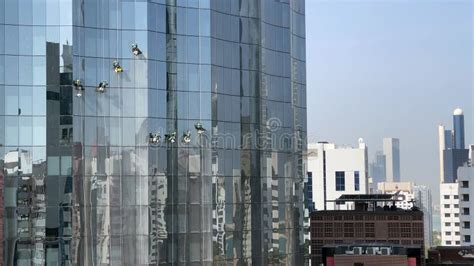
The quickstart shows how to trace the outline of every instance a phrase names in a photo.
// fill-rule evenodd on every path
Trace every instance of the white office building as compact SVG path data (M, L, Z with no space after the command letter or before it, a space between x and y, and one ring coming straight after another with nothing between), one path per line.
M424 232L425 246L425 250L429 249L433 244L433 224L432 201L432 196L431 191L428 186L420 185L415 185L413 188L413 192L415 200L415 206L421 209L424 215Z
M401 173L400 166L400 143L399 139L395 138L383 138L383 154L385 155L386 165L385 163L386 176L386 180L384 181L391 182L399 182Z
M460 225L460 219L459 196L458 183L440 183L440 205L441 227L441 234L442 246L461 246Z
M461 234L461 245L466 246L471 246L474 239L474 215L471 215L471 212L474 212L474 180L473 182L474 174L474 167L465 166L458 168L459 199L460 214Z
M413 208L415 200L415 196L413 192L414 182L379 182L378 185L378 193L387 194L397 194L398 201L395 204L397 208L403 209L407 210Z
M316 210L327 210L352 208L351 203L346 203L349 205L336 205L332 201L344 194L368 194L368 149L363 139L359 139L358 147L337 146L332 143L322 142L308 145L308 172L310 172L312 177L313 197Z

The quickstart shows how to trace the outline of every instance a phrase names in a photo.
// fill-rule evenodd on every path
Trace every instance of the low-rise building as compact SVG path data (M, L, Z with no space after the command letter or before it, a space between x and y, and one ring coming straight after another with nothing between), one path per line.
M416 208L412 210L403 210L395 207L393 203L397 201L396 196L388 194L368 194L364 195L354 194L341 195L334 203L353 202L354 209L348 210L338 210L316 211L311 214L311 257L312 265L328 264L323 258L323 248L335 245L347 245L352 246L389 244L407 246L415 246L423 250L424 245L423 212ZM420 255L421 262L425 255ZM389 202L393 206L388 206Z
M428 257L426 261L426 266L442 266L446 265L455 266L453 265L462 266L470 266L474 265L474 246L452 247L454 246L438 246L438 247L430 249L428 253Z
M397 208L406 209L411 209L414 205L415 201L415 197L413 192L414 182L382 182L378 184L378 192L384 194L397 194L397 199L398 199L395 203Z
M423 252L419 245L399 245L387 243L374 243L372 244L342 245L328 245L323 247L322 252L323 260L327 266L350 265L377 266L383 265L398 266L410 266L423 265Z

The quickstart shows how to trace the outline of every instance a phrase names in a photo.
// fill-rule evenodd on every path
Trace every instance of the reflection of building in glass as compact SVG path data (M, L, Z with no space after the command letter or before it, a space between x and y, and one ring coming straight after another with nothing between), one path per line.
M303 189L306 170L303 162L306 148L306 113L304 0L275 2L261 1L106 1L48 1L47 5L32 1L0 1L0 10L5 13L0 22L0 47L0 126L0 160L4 160L3 205L4 264L92 265L107 264L141 265L158 264L304 264ZM157 137L150 143L150 134Z

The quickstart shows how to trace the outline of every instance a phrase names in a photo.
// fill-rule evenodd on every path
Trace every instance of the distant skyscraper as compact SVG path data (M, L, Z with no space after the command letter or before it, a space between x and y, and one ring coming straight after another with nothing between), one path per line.
M395 138L383 138L383 152L385 156L386 162L386 182L400 182L400 143L399 139Z
M464 125L464 119L463 110L459 108L455 109L453 114L454 140L454 148L457 149L464 149L465 147Z
M444 177L444 151L447 147L446 146L446 132L445 127L444 125L440 125L438 126L439 142L439 156L440 176L440 182L444 182L445 178Z
M445 183L449 183L456 182L457 178L457 169L460 167L465 165L469 160L469 150L465 149L464 130L464 117L462 109L457 108L453 113L453 130L448 130L441 124L438 129L439 133L439 151L440 173L440 182Z
M433 239L432 235L433 227L432 204L432 196L431 191L428 186L418 185L413 186L413 192L415 199L415 206L419 207L423 211L424 215L424 231L425 245L425 249L429 249L433 243Z
M375 155L375 160L370 164L369 169L369 175L372 179L373 185L374 183L376 188L376 184L380 182L384 182L386 178L386 160L385 156L382 151L377 151Z
M474 144L470 144L472 145L469 145L468 150L469 148L469 156L470 166L474 166Z
M466 237L461 238L460 229L464 229L465 224L460 224L460 211L464 215L468 215L469 210L465 211L465 203L460 209L460 203L469 199L469 195L465 198L460 199L458 192L461 186L462 190L466 190L469 182L466 176L462 176L462 170L458 180L459 169L468 164L469 160L469 150L465 149L464 136L464 120L463 111L457 107L453 114L453 130L446 130L443 125L439 125L439 145L440 167L440 200L441 206L440 210L441 218L441 234L443 246L458 246L462 244L470 243L470 235ZM465 232L467 230L461 230L461 233Z

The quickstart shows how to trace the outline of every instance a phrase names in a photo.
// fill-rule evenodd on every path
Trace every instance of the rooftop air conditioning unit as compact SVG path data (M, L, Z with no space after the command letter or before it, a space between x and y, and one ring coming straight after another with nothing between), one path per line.
M362 255L362 247L354 247L353 250L353 254L356 255Z
M381 254L384 255L390 255L391 251L389 247L382 247L381 250Z
M369 255L376 255L377 251L377 249L372 247L368 247L366 251L366 254Z
M345 253L347 255L354 255L354 250L346 250Z

